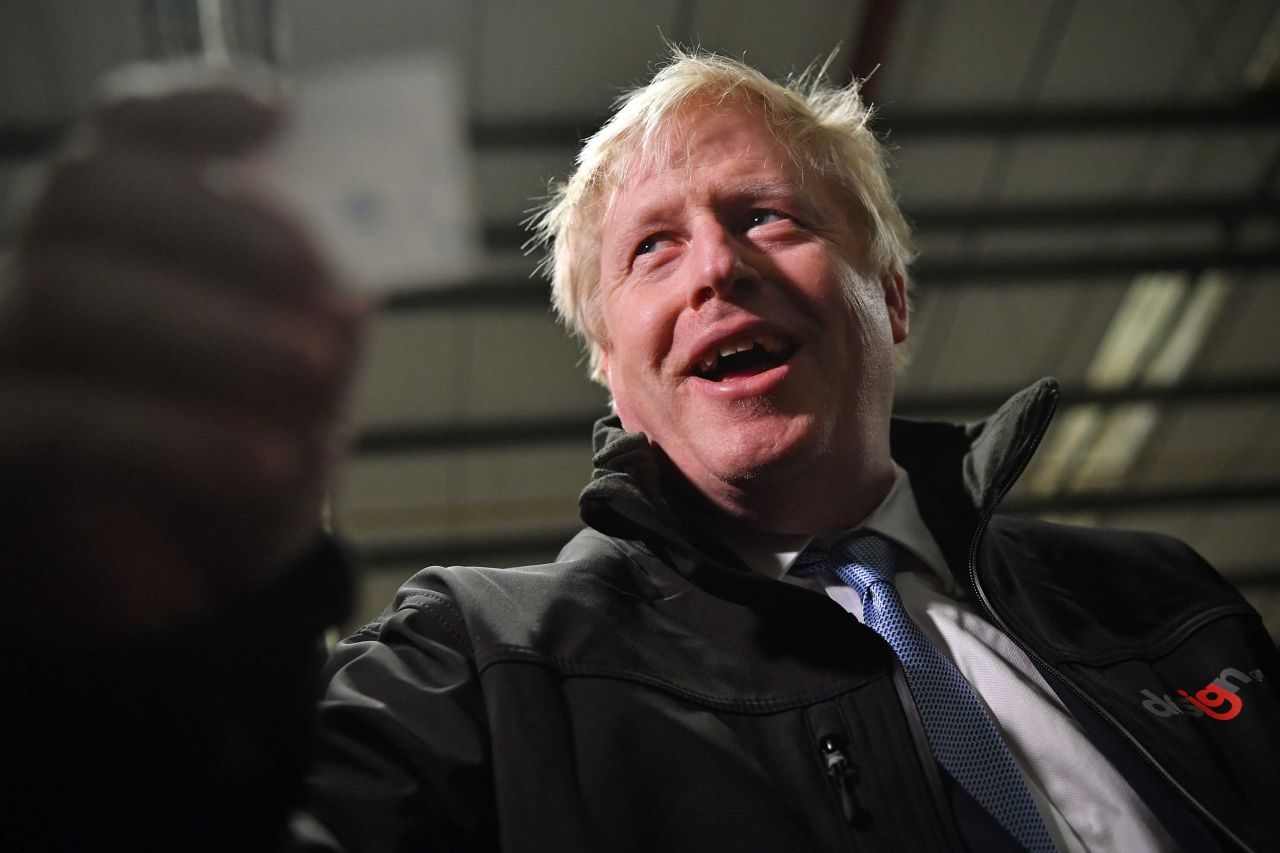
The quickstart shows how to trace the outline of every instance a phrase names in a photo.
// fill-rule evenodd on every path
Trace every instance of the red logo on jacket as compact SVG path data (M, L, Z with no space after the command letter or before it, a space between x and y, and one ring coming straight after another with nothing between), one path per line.
M1142 704L1145 709L1158 717L1169 717L1183 714L1195 717L1205 716L1217 720L1230 720L1239 715L1244 705L1243 700L1238 694L1241 687L1253 681L1261 682L1265 679L1261 670L1253 670L1247 673L1238 669L1229 667L1223 670L1217 678L1193 694L1185 690L1177 690L1178 699L1167 694L1160 696L1145 688L1140 694L1146 698Z

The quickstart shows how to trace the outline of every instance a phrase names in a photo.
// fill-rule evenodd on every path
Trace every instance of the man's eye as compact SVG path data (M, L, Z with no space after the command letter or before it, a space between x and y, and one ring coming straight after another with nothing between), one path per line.
M663 234L654 234L643 239L637 246L635 252L636 256L652 253L662 246L670 238Z
M750 212L747 217L744 228L749 229L792 218L778 211L766 209L758 209Z

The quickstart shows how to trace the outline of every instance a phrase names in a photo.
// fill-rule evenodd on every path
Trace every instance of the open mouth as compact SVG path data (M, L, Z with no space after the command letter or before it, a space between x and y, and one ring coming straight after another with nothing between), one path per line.
M717 382L732 378L759 374L785 363L795 351L794 345L777 335L764 334L726 341L715 346L705 354L694 367L694 375L707 380Z

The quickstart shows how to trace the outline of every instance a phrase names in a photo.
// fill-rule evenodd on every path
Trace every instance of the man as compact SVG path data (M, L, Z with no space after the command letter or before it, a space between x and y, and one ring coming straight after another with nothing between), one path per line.
M1052 382L1030 388L986 422L965 426L890 422L895 346L907 338L909 238L856 92L807 83L785 89L727 59L679 54L584 147L578 170L544 215L557 309L589 344L593 372L611 389L617 416L596 426L595 476L580 501L587 528L549 565L520 569L428 568L409 581L386 610L333 653L292 843L322 849L1063 849L1267 849L1279 828L1270 804L1280 789L1276 652L1248 605L1186 547L1159 537L1066 528L995 514L1047 427L1057 398ZM53 445L60 455L105 472L64 496L20 461L57 417L29 406L6 444L5 464L45 487L29 516L41 529L5 529L5 554L15 566L50 565L47 577L17 579L9 623L37 631L69 577L102 592L71 598L73 634L13 665L19 685L72 671L101 637L124 637L125 649L106 654L138 695L97 697L93 674L34 700L43 737L111 734L165 772L132 818L89 802L77 784L65 813L106 823L50 830L59 841L129 831L141 843L274 844L292 793L289 771L302 763L307 637L340 600L341 568L304 519L341 392L359 306L335 294L304 239L259 200L210 192L189 164L252 143L274 114L237 97L233 132L211 141L189 107L219 95L114 105L98 117L99 146L50 180L26 224L8 322L21 334L6 364L21 381L42 370L69 392L92 378L136 411L99 444L88 434ZM80 356L157 316L175 319L196 303L215 315L192 341L162 328L117 365L63 364L30 329L91 327ZM107 282L138 294L142 309L113 305L115 328L75 314L99 269ZM188 183L137 187L139 147L163 154ZM176 471L212 440L225 441L239 471ZM245 390L230 381L257 372L230 358L234 343L252 348L268 374ZM184 213L174 225L146 218L144 187ZM263 485L261 513L229 505L250 484ZM307 381L295 398L272 403L288 370ZM182 363L156 370L145 354L177 347ZM129 196L128 228L98 207ZM119 446L146 460L112 472ZM177 281L179 305L162 304L159 283ZM210 246L191 242L194 222L215 233ZM104 163L137 171L110 186ZM263 311L272 319L240 330L235 321ZM49 526L87 535L51 543ZM58 247L95 262L63 263ZM91 755L123 756L90 740ZM65 292L42 312L49 287Z

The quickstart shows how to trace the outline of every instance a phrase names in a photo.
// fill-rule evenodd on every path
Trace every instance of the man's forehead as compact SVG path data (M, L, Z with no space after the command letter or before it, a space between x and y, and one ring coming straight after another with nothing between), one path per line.
M669 113L632 155L633 161L629 170L630 176L645 172L701 165L721 159L730 154L776 163L780 171L796 165L786 142L757 108L738 99L723 99L712 103L696 100L686 103Z
M606 215L614 213L619 202L628 207L641 195L651 203L661 204L661 197L679 198L700 173L710 171L737 197L775 198L805 194L807 180L794 155L758 111L741 103L690 104L669 115L659 127L633 151L630 161L616 174Z

